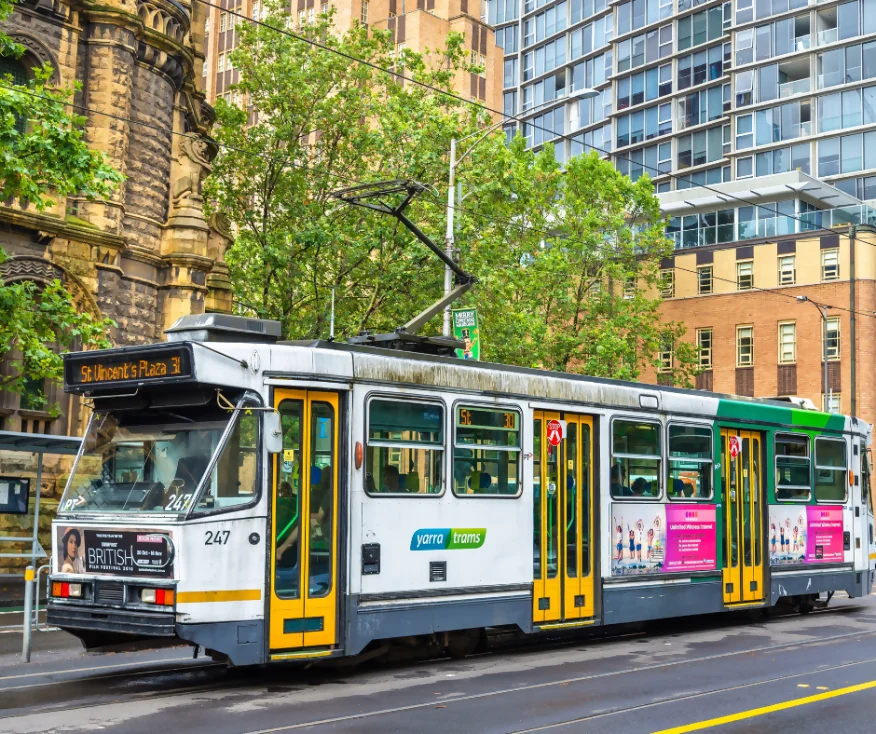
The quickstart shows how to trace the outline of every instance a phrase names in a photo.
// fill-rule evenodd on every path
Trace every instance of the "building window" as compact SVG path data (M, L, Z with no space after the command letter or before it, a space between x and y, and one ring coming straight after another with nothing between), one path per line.
M366 26L368 25L368 14L369 4L368 0L363 0L362 4L361 9L360 19L362 24Z
M823 395L823 411L831 413L837 413L841 412L841 393L836 392L833 392Z
M315 22L315 9L316 8L312 7L307 9L307 20L309 25L313 25Z
M674 269L662 269L660 275L660 286L661 296L664 298L672 298L675 294L675 288Z
M255 21L259 21L261 16L261 9L260 2L254 2L252 9L252 19ZM324 11L322 12L327 12L328 5L324 3L323 5Z
M791 364L796 362L796 326L795 322L788 322L784 323L780 323L778 327L779 331L779 364Z
M40 379L24 378L21 384L22 390L20 398L20 408L26 410L43 410L46 403L45 398L44 381Z
M710 266L697 267L698 285L698 294L711 294L713 291L713 268L710 264Z
M228 14L225 12L221 12L219 19L219 31L224 32L227 30Z
M739 291L752 289L753 285L753 261L737 262L737 288Z
M789 256L781 256L778 260L778 279L779 285L794 285L796 281L796 258L794 254Z
M825 351L828 361L840 360L840 317L830 317L826 320L825 335Z
M672 371L673 363L673 345L671 341L666 341L661 344L658 358L659 360L659 364L658 373L668 373Z
M631 275L625 279L623 291L623 298L626 300L631 300L635 297L637 286L637 279L635 275Z
M321 11L320 11L323 16L327 16L329 13L329 7L330 7L328 2L323 2L321 5Z
M699 366L704 369L712 369L712 328L697 329L696 335L699 358Z
M839 252L837 248L832 249L822 250L821 254L822 270L822 281L831 281L839 279L839 260L838 258Z
M225 62L226 56L223 52L217 55L217 72L221 73L225 71Z
M748 367L753 366L753 326L738 326L736 332L737 367Z

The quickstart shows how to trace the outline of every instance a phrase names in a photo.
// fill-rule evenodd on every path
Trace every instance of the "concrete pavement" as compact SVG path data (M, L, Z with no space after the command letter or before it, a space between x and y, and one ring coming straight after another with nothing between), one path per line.
M288 667L230 670L207 661L193 661L187 648L132 654L85 656L68 640L39 648L30 667L16 663L13 651L0 652L0 732L208 732L212 734L270 732L494 732L668 732L719 730L723 732L813 731L844 726L870 732L876 700L876 598L835 599L828 611L767 619L743 612L728 616L676 620L603 640L591 633L514 648L500 642L488 653L464 660L437 659L399 665L366 664L353 672Z

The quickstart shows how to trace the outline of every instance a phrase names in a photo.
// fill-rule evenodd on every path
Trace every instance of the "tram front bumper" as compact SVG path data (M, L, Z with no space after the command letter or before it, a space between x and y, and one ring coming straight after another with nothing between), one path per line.
M101 606L61 603L49 600L47 607L47 624L64 629L89 631L112 632L130 635L154 637L175 637L175 614L170 612L133 611Z

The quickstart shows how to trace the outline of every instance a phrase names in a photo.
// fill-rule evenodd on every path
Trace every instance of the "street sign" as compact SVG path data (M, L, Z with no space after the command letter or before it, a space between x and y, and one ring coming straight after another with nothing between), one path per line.
M480 341L477 310L469 308L470 309L452 309L453 337L464 342L465 347L461 350L457 349L456 354L458 358L476 361L480 359Z
M557 446L563 439L563 427L561 422L557 420L552 420L547 423L547 441L553 446Z
M731 459L736 459L740 452L740 444L738 436L729 436L729 451Z

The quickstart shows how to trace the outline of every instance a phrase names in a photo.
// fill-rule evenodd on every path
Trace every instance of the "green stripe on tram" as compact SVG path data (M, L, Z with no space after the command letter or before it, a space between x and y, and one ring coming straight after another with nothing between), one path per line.
M789 427L797 427L821 430L831 430L842 431L845 427L845 418L842 414L826 413L820 411L804 410L791 405L785 406L761 403L720 399L716 416L717 420L735 420L747 422L762 422L785 425Z

